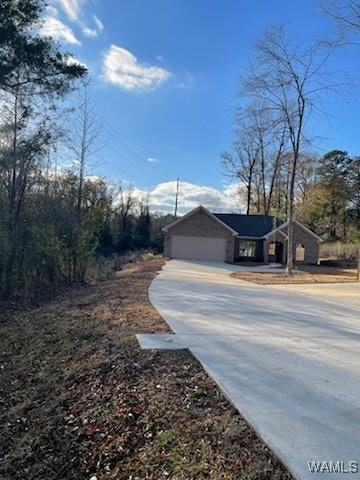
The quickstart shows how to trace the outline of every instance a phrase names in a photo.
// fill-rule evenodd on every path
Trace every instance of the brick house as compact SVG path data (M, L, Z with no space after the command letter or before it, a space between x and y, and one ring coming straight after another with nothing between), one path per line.
M258 262L273 262L285 264L288 238L287 233L288 225L273 216L212 213L203 206L199 206L182 217L176 220L164 228L164 254L171 258L202 260L224 261L230 263L247 260ZM293 245L296 262L311 264L317 264L319 259L319 246L322 240L313 232L299 222L295 220Z

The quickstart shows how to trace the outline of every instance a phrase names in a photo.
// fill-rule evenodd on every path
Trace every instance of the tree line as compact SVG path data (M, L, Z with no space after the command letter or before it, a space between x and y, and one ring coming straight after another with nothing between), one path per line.
M359 2L352 0L341 0L321 6L322 12L334 19L337 25L336 32L315 40L307 39L306 43L297 41L283 25L274 25L261 35L253 48L250 66L241 78L239 92L241 107L237 109L235 117L234 139L231 149L222 153L222 162L225 173L238 180L247 213L274 214L288 220L287 273L292 274L294 265L293 238L294 218L298 218L328 240L356 240L359 236L359 160L348 156L346 151L336 150L328 153L321 159L310 153L314 143L311 133L311 121L315 122L313 114L319 111L328 92L339 92L345 85L328 72L329 61L344 45L355 44L359 29Z
M320 157L316 154L302 153L299 157L294 192L294 216L326 241L332 242L336 241L350 242L355 240L360 230L360 157L351 158L346 151L338 150L333 150ZM254 144L249 145L236 143L233 150L222 154L222 161L225 172L239 182L239 192L248 214L273 215L286 221L288 212L290 171L291 158L287 152L280 154L270 149L266 153L250 152Z
M47 3L43 0L1 0L0 5L0 299L31 297L35 292L67 283L85 281L89 266L98 255L110 257L132 249L147 248L162 249L161 228L173 218L150 213L148 198L137 199L132 190L89 175L89 164L96 153L98 128L95 108L88 93L88 71L68 53L64 53L53 39L40 34L42 17ZM289 220L289 237L295 215L321 235L333 240L354 238L359 230L359 162L342 151L331 152L319 159L312 154L307 130L308 122L323 93L334 87L324 74L328 60L346 39L346 35L354 36L358 30L353 1L348 9L333 10L329 13L343 26L341 37L327 41L318 41L304 47L293 43L283 27L274 27L265 33L255 46L253 66L241 80L240 93L244 103L236 115L234 145L222 157L225 170L240 181L245 194L244 203L248 213L273 213ZM56 150L60 143L65 146L73 167L65 171L57 167ZM292 242L288 242L288 271L292 269ZM74 104L69 106L69 97L75 90L80 92Z
M29 0L23 1L3 0L0 4L0 299L27 298L46 288L54 289L59 285L85 281L88 267L97 255L109 256L137 248L162 249L161 228L167 219L150 213L148 199L136 199L132 189L109 184L103 179L89 176L87 170L89 160L96 150L96 136L97 128L94 107L88 95L86 68L60 49L58 44L51 39L40 34L41 19L46 5L43 0ZM56 166L56 149L60 140L66 147L73 166L65 171ZM75 89L81 92L74 108L65 107L64 102ZM58 120L65 114L67 118L68 127Z

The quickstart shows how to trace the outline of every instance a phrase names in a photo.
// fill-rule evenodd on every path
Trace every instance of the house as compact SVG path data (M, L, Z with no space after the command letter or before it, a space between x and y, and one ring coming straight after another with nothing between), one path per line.
M288 224L272 216L256 215L247 215L227 213L212 213L203 206L199 206L173 222L164 228L164 254L171 258L201 260L224 261L230 263L247 260L259 262L267 262L286 263L286 258L288 235L287 236ZM299 222L294 220L294 234L293 245L297 263L318 264L321 238Z

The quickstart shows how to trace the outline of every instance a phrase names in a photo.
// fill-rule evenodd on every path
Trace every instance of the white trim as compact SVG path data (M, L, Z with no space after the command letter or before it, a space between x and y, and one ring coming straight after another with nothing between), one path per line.
M229 226L214 215L207 209L201 205L200 205L186 214L180 218L174 221L162 229L163 232L167 232L168 230L184 220L190 217L199 211L202 211L208 215L214 220L216 221L222 226L232 233L233 236L237 236L239 234Z
M288 239L288 235L284 232L281 229L281 227L287 226L287 223L289 222L284 222L286 223L282 224L276 228L269 232L269 233L262 237L264 239L268 238L271 234L279 232L277 233L279 233L284 236L286 240Z
M236 237L237 239L252 240L256 241L257 240L263 240L264 238L265 237L261 237L249 236L237 235Z

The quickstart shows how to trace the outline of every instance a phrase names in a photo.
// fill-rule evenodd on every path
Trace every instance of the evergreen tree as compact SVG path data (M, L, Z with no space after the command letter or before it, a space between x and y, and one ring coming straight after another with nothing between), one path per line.
M22 93L31 93L61 96L71 89L74 79L83 77L86 72L86 68L78 63L68 61L69 55L60 51L57 44L51 38L42 36L39 29L46 4L44 0L1 0L0 5L0 89L10 93L16 93L20 87Z
M318 183L326 189L328 196L328 201L325 209L325 213L328 220L327 228L329 232L329 240L335 240L346 237L348 220L348 203L350 198L349 177L350 167L352 160L346 151L334 150L329 152L320 160L318 170L317 168Z
M139 216L137 220L136 233L135 242L135 246L139 248L149 248L151 245L151 241L150 237L151 233L151 218L149 210L149 206L147 205L140 204L140 212Z
M26 283L27 271L36 271L36 262L31 251L36 216L29 201L29 195L40 177L42 167L57 134L55 125L50 118L57 98L61 98L73 88L75 80L84 76L87 71L84 67L69 60L69 55L61 52L57 43L51 38L42 36L40 29L43 11L46 5L43 0L1 0L0 5L0 87L2 127L0 133L0 208L4 213L0 219L0 229L2 233L0 240L0 269L1 283L0 294L7 296L12 293L17 285Z

